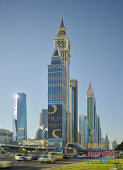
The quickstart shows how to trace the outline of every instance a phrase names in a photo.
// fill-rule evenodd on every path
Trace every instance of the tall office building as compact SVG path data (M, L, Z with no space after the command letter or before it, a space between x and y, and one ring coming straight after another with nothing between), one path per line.
M70 131L71 139L70 143L74 143L74 91L72 87L70 87L70 107L71 119L71 123L69 129L70 127ZM78 131L78 133L79 133L79 132Z
M109 150L109 140L107 134L106 135L104 142L105 146L105 150Z
M43 140L48 138L48 110L46 109L42 109L42 112L40 114L39 123L39 127L36 133L35 138L37 140Z
M51 65L48 65L48 138L49 142L62 141L64 146L66 142L66 70L63 64L63 63L59 48L60 47L56 46L53 52L53 54L51 58Z
M91 144L95 142L95 115L96 117L95 112L95 107L96 109L95 104L95 99L94 94L91 84L91 82L87 91L87 112L88 126L88 143L92 143Z
M23 140L27 140L27 117L26 102L26 94L22 93L17 93L15 99L14 113L13 118L13 140L18 142L22 142Z
M95 112L95 130L94 128L95 136L95 141L94 141L97 145L98 143L98 114L96 113L96 109ZM96 101L95 104L96 106Z
M72 106L71 104L72 110L71 108L72 112L71 116L72 120L72 132L74 135L74 143L77 143L78 136L77 138L78 132L78 81L74 79L72 80L70 80L70 86L72 89L72 96L70 97L74 98L72 100Z
M98 130L98 146L102 143L101 138L101 129L100 116L98 116L98 122L97 126Z
M80 115L79 118L79 127L80 137L81 135L80 140L80 144L83 145L84 148L87 148L87 116L83 115Z
M102 134L101 125L100 123L100 127L99 131L100 129L99 134L99 142L101 145L102 141Z
M85 116L83 115L79 115L79 127L80 137L81 135L80 140L80 144L83 145L84 148L84 141L85 127Z
M78 131L78 139L77 143L80 144L81 144L81 133L82 132Z
M62 19L61 25L60 25L58 34L54 37L54 46L55 48L57 44L60 50L64 66L65 66L66 70L66 115L67 123L66 121L67 125L67 142L70 142L71 135L70 134L70 129L69 129L71 121L70 104L70 63L71 51L71 47L70 42L67 35L66 34L66 29L64 25L63 18Z
M9 143L13 142L13 133L8 130L4 129L0 129L0 143Z
M44 140L44 127L42 126L40 126L36 132L36 134L35 139L38 140Z
M105 138L103 136L101 139L101 142L103 146L102 150L105 150Z
M48 110L46 109L42 109L42 112L40 114L39 123L39 127L36 133L35 139L38 140L43 140L48 138Z
M115 139L112 143L112 150L115 150L116 149L118 144L117 143Z
M42 109L42 112L40 113L39 126L40 128L43 124L44 127L45 128L43 129L48 128L48 110L46 109Z
M35 139L37 140L41 140L48 139L48 128L45 128L43 124L42 126L39 127L36 133Z

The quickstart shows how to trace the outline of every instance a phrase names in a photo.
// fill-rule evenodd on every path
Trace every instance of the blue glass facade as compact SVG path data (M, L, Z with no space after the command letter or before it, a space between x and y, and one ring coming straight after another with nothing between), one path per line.
M14 109L13 127L13 140L18 142L22 142L23 140L27 140L27 120L26 105L26 94L22 93L17 93L16 95L16 99Z
M93 90L90 82L89 87L87 91L87 111L88 127L88 143L92 143L92 144L94 143L99 144L99 137L97 136L99 136L98 132L99 133L100 126L98 120L98 114L96 112L96 101Z
M62 139L65 144L66 140L66 71L64 66L62 62L62 57L61 59L60 53L58 47L56 47L53 53L51 60L51 65L48 65L48 139L52 139L53 140L57 138Z
M42 109L42 112L40 114L39 127L43 126L45 128L43 129L48 128L48 110L46 109Z
M88 126L88 143L94 143L94 123L95 119L94 114L94 96L87 96L87 112Z

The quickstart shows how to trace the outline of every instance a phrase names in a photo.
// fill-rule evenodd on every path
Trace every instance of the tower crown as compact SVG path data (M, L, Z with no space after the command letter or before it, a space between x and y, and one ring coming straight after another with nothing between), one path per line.
M87 91L87 96L94 96L94 94L91 83L90 82L89 87Z
M62 59L60 51L57 45L56 46L53 52L51 59L51 64L62 64Z
M52 57L61 57L61 54L58 46L57 44L53 51Z
M66 63L68 59L68 62L70 62L69 60L71 56L71 52L70 54L71 50L71 46L70 42L66 33L66 29L64 25L63 19L62 17L61 23L60 25L58 34L54 37L54 46L55 48L57 44L60 50L63 61L63 62L66 68Z

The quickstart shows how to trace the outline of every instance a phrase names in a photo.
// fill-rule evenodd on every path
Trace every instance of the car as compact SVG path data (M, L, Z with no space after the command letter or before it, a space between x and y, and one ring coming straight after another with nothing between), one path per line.
M10 153L8 156L9 161L10 160L14 160L14 156L15 157L14 153Z
M63 153L59 152L57 152L57 159L59 160L63 160Z
M32 155L32 160L39 160L37 159L41 156L37 155Z
M55 161L55 159L51 156L47 154L48 155L40 155L42 156L37 159L42 163L54 163Z
M86 156L85 154L81 155L77 155L77 158L83 159L87 157Z
M5 155L6 154L0 154L0 159L4 159Z
M16 154L15 156L15 160L19 161L23 161L24 159L24 155L20 154Z
M24 160L27 161L31 161L32 160L32 156L27 154L24 155Z
M63 160L63 153L61 152L49 152L48 155L49 155L53 158L58 161L61 160Z
M68 154L63 154L63 159L70 159Z
M1 159L0 160L0 168L9 168L13 166L13 163L10 161L5 161Z
M70 157L68 158L72 158L75 157L71 154L67 155Z

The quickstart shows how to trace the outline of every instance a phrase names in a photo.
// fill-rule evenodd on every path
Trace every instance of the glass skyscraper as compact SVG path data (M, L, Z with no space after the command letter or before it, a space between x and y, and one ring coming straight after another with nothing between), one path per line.
M87 148L87 116L83 115L79 115L79 125L80 139L80 144L82 144L84 148Z
M53 141L58 141L62 140L63 142L63 146L66 142L66 70L63 64L62 58L58 46L56 46L53 52L53 54L51 58L51 65L48 65L48 140Z
M40 114L39 123L39 127L36 133L35 139L38 140L43 140L48 138L48 110L46 109L42 109L42 112Z
M96 117L95 110L96 106L95 105L95 100L94 93L92 89L91 82L87 91L87 112L88 126L88 143L94 143L95 139L95 118L96 120L95 115Z
M91 84L91 82L87 91L87 116L88 124L87 128L88 126L88 131L87 135L88 139L88 144L92 144L91 147L94 144L98 145L96 146L96 148L97 146L98 148L101 143L101 131L100 118L97 113L96 110L96 102L93 90Z
M26 103L26 94L22 93L17 93L15 96L15 104L14 109L13 124L13 140L18 142L22 142L23 140L27 140L27 118Z
M40 128L43 124L44 127L45 128L43 129L48 128L48 110L46 109L42 109L42 112L40 113L39 126Z

